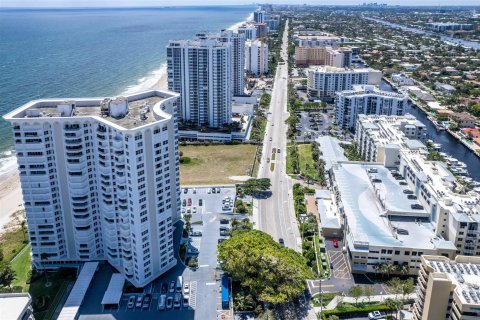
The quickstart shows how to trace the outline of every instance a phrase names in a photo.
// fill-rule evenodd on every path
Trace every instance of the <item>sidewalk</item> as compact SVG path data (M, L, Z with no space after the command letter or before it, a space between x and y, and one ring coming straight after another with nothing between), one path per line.
M322 308L320 307L315 307L315 312L318 313L322 310L330 310L335 309L340 302L355 303L355 299L352 297L344 296L346 297L336 296L328 305ZM368 302L384 302L387 298L394 299L402 296L400 294L396 295L397 294L390 294L386 295L375 295L370 297L370 300L368 297L364 296L359 297L357 303ZM408 299L415 299L417 294L413 293L405 297Z

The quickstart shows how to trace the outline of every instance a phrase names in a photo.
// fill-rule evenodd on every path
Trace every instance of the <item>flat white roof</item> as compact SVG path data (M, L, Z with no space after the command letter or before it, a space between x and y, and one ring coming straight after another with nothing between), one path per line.
M107 289L103 297L101 304L104 305L110 305L119 304L123 292L123 288L125 281L125 279L123 275L119 273L114 273L111 278Z
M9 320L13 319L14 320L19 319L25 310L31 303L31 299L28 293L9 293L5 294L0 294L0 305L1 319Z
M81 305L95 273L97 269L99 262L86 262L83 266L81 271L66 301L57 319L58 320L70 320L75 318Z
M345 157L343 148L338 144L340 143L338 139L333 137L327 136L319 136L316 140L320 145L320 150L323 152L321 157L325 162L325 170L329 171L333 164L339 161L347 161L349 160Z
M317 205L318 211L320 217L322 228L341 229L340 216L339 218L338 210L333 200L331 192L328 190L315 190L315 197Z

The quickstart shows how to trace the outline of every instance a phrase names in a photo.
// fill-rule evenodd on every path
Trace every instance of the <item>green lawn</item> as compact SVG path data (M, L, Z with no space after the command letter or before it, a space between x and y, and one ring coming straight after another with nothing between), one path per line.
M4 232L0 237L0 248L2 249L4 256L4 261L10 261L16 254L22 250L24 246L28 244L28 239L26 235L22 229L18 227L18 229L11 231Z
M309 175L313 180L318 181L319 179L319 172L314 167L314 162L312 156L312 144L298 144L297 146L298 152L300 173L304 176ZM287 147L288 152L287 155L287 174L295 174L293 164L291 153L293 147L290 143Z
M245 176L252 168L256 147L255 145L245 144L239 144L237 145L211 145L207 146L201 145L196 145L180 146L180 150L184 157L190 158L190 163L180 164L180 179L182 185L206 185L232 183L237 182L229 178L231 176Z
M16 277L12 284L14 286L21 286L24 292L28 290L29 285L27 283L27 279L29 275L29 272L31 269L30 245L27 246L15 259L11 264L12 269L16 272Z
M316 246L316 250L319 268L320 268L321 278L327 278L329 275L330 270L328 256L326 253L321 253L320 246L320 241L321 241L318 236L319 235L314 235L314 239ZM322 255L324 255L326 259L326 268L323 268L322 263L322 258L321 260Z

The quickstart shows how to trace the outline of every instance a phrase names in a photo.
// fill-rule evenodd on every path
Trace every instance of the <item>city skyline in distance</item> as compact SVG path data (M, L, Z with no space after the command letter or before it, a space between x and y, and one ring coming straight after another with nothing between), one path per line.
M171 1L157 0L140 0L138 1L130 0L36 0L3 0L0 4L0 8L4 7L20 7L25 8L32 7L36 8L73 7L116 7L173 6ZM339 6L346 5L360 5L364 3L373 3L386 4L394 6L445 6L449 7L464 6L478 6L477 0L459 0L453 5L449 0L428 0L424 1L406 0L402 1L398 0L367 1L359 0L345 0L340 3L336 1L330 0L325 1L321 0L306 1L302 0L273 0L265 2L270 4L279 5L283 4L300 5L304 4L311 5L335 5ZM227 2L223 0L207 0L202 2L201 6L210 5L251 5L256 3L246 0L236 0ZM189 0L177 0L174 6L197 6L201 5L197 1Z

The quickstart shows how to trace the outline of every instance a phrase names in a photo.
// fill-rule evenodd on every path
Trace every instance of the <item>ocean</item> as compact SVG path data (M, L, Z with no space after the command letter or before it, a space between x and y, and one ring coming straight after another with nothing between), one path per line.
M197 32L218 32L222 29L230 28L250 17L256 7L250 6L218 6L200 7L189 7L82 9L0 9L0 116L34 99L52 97L86 97L109 96L146 89L155 84L165 70L166 46L169 40L194 38ZM16 166L10 125L0 117L0 174Z

